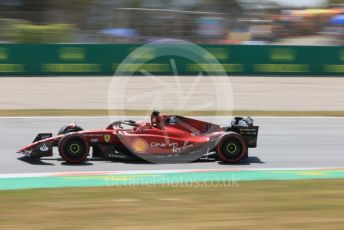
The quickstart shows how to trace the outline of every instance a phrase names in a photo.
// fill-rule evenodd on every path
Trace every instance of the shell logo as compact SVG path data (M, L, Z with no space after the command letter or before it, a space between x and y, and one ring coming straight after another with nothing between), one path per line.
M145 153L148 148L149 145L148 145L147 141L141 138L139 138L135 139L132 143L132 147L135 152L140 153Z

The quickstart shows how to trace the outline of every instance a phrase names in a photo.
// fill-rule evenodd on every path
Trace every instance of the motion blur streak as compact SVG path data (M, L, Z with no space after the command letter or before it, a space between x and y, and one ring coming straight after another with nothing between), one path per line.
M143 43L160 38L177 38L187 40L195 43L222 44L270 44L339 45L343 43L343 24L332 20L337 15L344 12L343 7L343 2L339 0L297 1L267 0L262 1L244 0L205 0L201 1L189 0L162 1L158 0L130 0L126 1L118 0L75 0L71 1L63 0L0 0L0 42L9 43Z
M2 163L0 170L0 174L9 173L25 173L95 171L148 170L201 169L237 169L252 168L256 169L263 168L320 168L342 167L344 159L344 136L341 134L344 129L344 118L255 118L256 122L261 128L258 140L259 148L253 149L249 152L249 158L240 164L236 165L231 165L221 164L214 162L199 162L184 164L154 164L123 162L90 160L87 164L78 166L69 166L60 161L57 153L55 150L55 158L48 158L37 161L29 162L14 152L25 143L31 142L37 132L42 132L51 131L56 133L61 126L72 121L76 122L84 128L94 128L105 127L109 122L109 118L66 118L61 117L52 119L46 118L6 118L0 119L0 126L3 131L0 135L1 142L0 159ZM230 122L229 118L222 118L210 118L220 124L227 124ZM207 120L206 116L203 119Z

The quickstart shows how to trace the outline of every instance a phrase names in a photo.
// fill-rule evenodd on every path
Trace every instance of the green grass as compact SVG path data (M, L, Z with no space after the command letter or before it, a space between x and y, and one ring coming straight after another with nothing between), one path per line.
M111 111L99 109L15 109L13 110L0 110L0 116L105 116L109 114L114 115L138 116L150 114L152 111L142 110L111 110ZM249 110L239 110L231 112L229 111L175 111L175 109L172 113L177 114L192 116L223 116L227 115L238 116L244 116L248 115L253 116L333 116L344 117L344 111L271 111ZM167 110L162 112L166 114L169 114L172 112Z
M117 187L89 188L39 189L30 190L0 191L0 229L127 229L223 229L265 229L269 230L282 229L344 229L344 180L306 180L304 181L285 181L239 182L235 184L224 186L212 184L176 186Z

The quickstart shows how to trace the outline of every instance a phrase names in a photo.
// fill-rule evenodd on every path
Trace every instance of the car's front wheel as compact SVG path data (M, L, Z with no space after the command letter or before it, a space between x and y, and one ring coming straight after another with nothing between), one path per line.
M246 156L247 156L248 148L246 143L242 136L236 133L229 133L223 136L222 136L219 142L216 147L216 151L218 158L222 161L226 163L236 163L240 161Z
M79 164L85 161L86 161L87 158L89 154L90 147L88 142L84 136L80 134L76 133L70 133L61 138L58 144L58 147L59 153L63 160L70 163L75 164Z

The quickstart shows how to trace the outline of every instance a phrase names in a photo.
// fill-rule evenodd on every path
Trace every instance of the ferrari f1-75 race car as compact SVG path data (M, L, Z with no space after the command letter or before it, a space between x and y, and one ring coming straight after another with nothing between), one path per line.
M92 149L92 157L114 158L121 159L141 159L155 163L164 162L189 162L205 158L212 156L214 160L219 160L228 163L236 163L248 156L248 148L253 148L257 147L258 126L254 126L253 121L250 117L235 117L229 126L222 127L215 124L182 116L174 115L161 115L158 111L154 111L151 116L151 122L127 120L113 122L105 129L85 131L79 126L73 123L63 126L55 137L50 133L39 133L32 143L17 151L29 157L36 158L52 156L54 146L58 147L58 151L63 160L73 164L79 164L87 160L90 153L90 149Z

